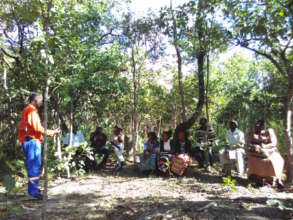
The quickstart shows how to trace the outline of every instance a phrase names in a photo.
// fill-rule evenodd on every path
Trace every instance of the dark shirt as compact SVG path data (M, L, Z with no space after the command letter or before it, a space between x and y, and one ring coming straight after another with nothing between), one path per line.
M103 133L93 132L91 135L90 139L91 143L91 146L94 148L92 149L98 150L103 148L106 144L107 138L105 134Z
M173 140L170 140L170 150L168 151L165 149L164 148L164 142L162 139L160 142L160 152L171 152L173 151Z
M215 137L214 131L212 127L212 125L211 127L209 124L208 129L204 128L205 127L200 127L196 129L195 136L197 142L200 143L204 142L208 142L212 145L214 141Z
M186 140L184 144L179 142L178 140L176 141L175 141L173 145L173 149L176 154L180 154L185 153L190 154L191 152L191 142L188 140Z

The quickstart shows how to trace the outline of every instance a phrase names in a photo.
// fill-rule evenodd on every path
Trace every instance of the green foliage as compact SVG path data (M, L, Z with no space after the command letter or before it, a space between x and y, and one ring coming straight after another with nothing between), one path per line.
M224 177L222 178L223 182L222 185L224 189L225 187L225 189L230 191L233 190L231 191L235 191L237 190L236 185L236 180L231 178L229 175L228 177Z
M9 194L14 189L16 185L16 181L15 180L12 176L8 175L4 176L3 180L3 184L7 193Z

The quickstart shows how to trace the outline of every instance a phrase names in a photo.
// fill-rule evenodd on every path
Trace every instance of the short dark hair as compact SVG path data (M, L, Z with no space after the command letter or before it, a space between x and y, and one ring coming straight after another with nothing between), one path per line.
M35 92L31 93L31 94L29 98L29 101L30 103L34 101L37 97L41 97L42 95L42 94Z

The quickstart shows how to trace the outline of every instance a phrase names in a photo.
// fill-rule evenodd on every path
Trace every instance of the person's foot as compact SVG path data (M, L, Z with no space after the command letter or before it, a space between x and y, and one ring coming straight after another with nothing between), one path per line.
M119 172L122 170L123 166L123 164L121 163L117 165L115 169L118 173Z
M278 189L284 189L285 187L285 186L280 179L279 181L278 179L277 184Z

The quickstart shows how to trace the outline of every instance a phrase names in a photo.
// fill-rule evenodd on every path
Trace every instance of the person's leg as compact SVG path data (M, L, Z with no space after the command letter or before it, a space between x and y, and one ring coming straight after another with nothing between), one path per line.
M228 169L229 167L228 165L229 161L227 156L227 152L226 149L222 149L219 151L219 155L220 163L222 168L222 172L225 174L227 174Z
M204 167L207 168L210 166L210 154L209 149L205 149L203 152L204 162Z
M119 150L116 146L114 149L114 151L116 156L118 160L118 165L117 170L121 170L125 163L124 161L123 152L123 147L119 147L121 148Z
M104 156L102 161L100 165L103 166L105 165L108 159L109 155L109 151L105 148L104 147L101 151L101 152Z
M198 147L197 146L194 150L194 156L198 163L200 167L204 167L204 152Z
M213 166L213 151L211 147L208 149L209 165L212 166Z
M36 197L40 195L40 193L38 187L40 177L41 173L41 145L39 141L35 140L31 140L29 141L24 143L26 150L26 159L27 171L29 180L28 185L28 192L30 196Z
M244 150L242 149L237 149L236 152L236 163L238 174L242 176L242 174L243 176L245 172L244 168L245 166L244 157Z

